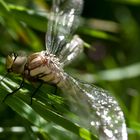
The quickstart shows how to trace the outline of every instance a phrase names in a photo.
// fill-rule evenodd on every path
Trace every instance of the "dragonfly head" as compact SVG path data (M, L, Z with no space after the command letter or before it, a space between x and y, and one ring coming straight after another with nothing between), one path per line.
M8 72L13 72L18 74L22 74L24 71L24 67L27 61L27 57L25 56L18 56L17 54L13 53L12 54L7 56L6 61L6 68Z

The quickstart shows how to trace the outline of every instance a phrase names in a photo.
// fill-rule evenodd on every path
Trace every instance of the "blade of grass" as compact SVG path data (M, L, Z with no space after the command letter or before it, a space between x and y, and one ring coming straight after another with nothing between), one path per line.
M27 92L21 90L17 92L16 95L10 96L5 100L5 103L9 105L12 109L24 118L25 118L35 125L41 128L43 128L45 123L44 122L45 119L48 123L48 121L50 122L51 121L74 133L75 134L85 139L85 140L89 140L93 139L97 140L98 139L94 136L87 130L81 127L66 119L62 116L52 110L46 105L41 103L41 102L34 99L33 102L33 104L31 106L27 104L30 104L30 99L29 95L26 94ZM0 99L2 100L6 94L0 94ZM3 91L1 88L1 93L5 93L7 91ZM9 91L9 87L6 88L8 88L7 90ZM42 122L42 118L44 118L43 120ZM5 81L5 80L6 79L2 80ZM11 87L13 84L12 82L12 84ZM7 80L6 82L8 82ZM9 84L10 86L10 83ZM21 98L18 98L19 97Z

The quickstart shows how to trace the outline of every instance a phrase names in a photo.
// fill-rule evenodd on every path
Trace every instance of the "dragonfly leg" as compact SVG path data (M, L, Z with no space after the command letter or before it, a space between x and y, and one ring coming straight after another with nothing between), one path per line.
M58 93L57 92L57 86L55 85L53 85L54 89L54 94Z
M31 97L30 105L32 105L32 99L35 95L39 89L40 89L43 84L43 83L42 81L32 94Z
M58 93L57 92L58 87L56 86L58 85L54 84L46 83L51 86L52 86L54 90L51 92L54 94Z
M14 94L23 87L24 83L24 79L23 78L18 88L14 90L14 91L10 93L5 96L2 102L6 102L5 101L7 98L8 97Z

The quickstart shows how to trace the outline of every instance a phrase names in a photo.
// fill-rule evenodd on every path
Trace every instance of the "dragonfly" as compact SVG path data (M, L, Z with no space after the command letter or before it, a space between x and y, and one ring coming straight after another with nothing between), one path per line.
M74 32L77 28L80 23L80 15L82 11L83 7L83 0L53 0L52 3L52 10L51 10L45 39L46 49L40 52L34 53L28 56L19 56L15 54L9 55L6 60L6 65L8 72L11 72L19 74L24 78L30 81L41 81L44 83L56 85L58 87L62 90L65 97L69 102L70 107L72 111L79 115L79 123L80 123L94 134L96 134L100 140L127 140L127 133L124 115L116 99L107 91L103 89L91 84L85 83L71 76L64 71L64 67L78 57L83 50L84 42L78 35L74 35Z

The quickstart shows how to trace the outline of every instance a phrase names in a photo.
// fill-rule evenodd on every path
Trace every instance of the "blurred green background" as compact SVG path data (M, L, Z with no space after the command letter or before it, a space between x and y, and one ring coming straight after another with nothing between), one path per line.
M82 15L81 24L76 32L86 43L91 45L90 47L85 45L84 51L77 60L65 68L66 71L75 77L87 82L93 83L110 91L117 99L125 115L129 136L129 140L140 140L140 57L140 0L85 0L85 4ZM85 129L81 135L78 130L79 128L70 121L65 118L64 114L71 114L62 97L59 96L60 91L53 95L55 89L48 85L42 87L39 91L34 100L32 107L26 103L30 103L30 93L34 90L34 86L27 82L24 88L18 92L13 96L9 98L3 104L2 100L7 93L17 88L21 80L21 77L10 74L1 82L0 89L0 140L10 139L11 140L21 139L26 140L30 139L53 140L66 140L70 139L78 140L84 138L88 140L90 139L88 135L89 134ZM20 52L25 51L27 55L28 53L40 51L45 49L45 33L47 29L47 24L49 13L49 9L51 4L51 0L0 0L0 75L2 76L6 73L5 64L5 57L12 52ZM37 102L38 99L41 102Z

